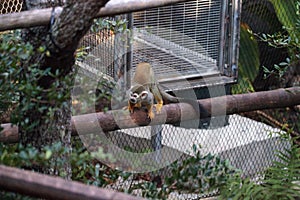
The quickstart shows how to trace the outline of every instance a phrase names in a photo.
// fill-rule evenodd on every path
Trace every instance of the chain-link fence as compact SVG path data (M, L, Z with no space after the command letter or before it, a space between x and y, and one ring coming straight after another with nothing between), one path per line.
M239 66L239 82L235 84L230 75L225 77L225 82L218 83L220 75L233 65L228 60L233 58L223 52L233 51L234 46L230 45L232 41L222 40L222 36L226 38L232 36L232 28L224 27L223 23L231 24L227 20L233 20L229 11L232 1L224 6L224 1L197 1L144 11L131 14L97 20L94 28L82 40L80 50L83 56L79 58L77 64L80 68L78 77L80 82L82 77L88 77L88 82L93 84L87 90L98 88L96 93L111 93L116 96L124 98L125 92L130 86L130 79L136 64L140 62L148 62L152 64L166 91L172 92L179 96L197 98L207 98L225 95L234 92L239 92L267 90L281 86L280 80L273 76L266 77L262 66L272 70L273 66L285 60L288 56L288 50L271 47L257 37L250 35L249 30L256 34L273 34L282 30L283 22L279 19L273 4L267 0L244 0L242 6L241 31ZM177 159L183 159L191 155L193 145L201 146L200 150L203 155L210 153L218 155L223 159L228 159L234 167L242 170L245 176L254 177L276 160L275 152L289 148L290 144L280 139L281 126L287 124L294 128L295 132L300 133L299 107L292 108L258 111L227 116L215 117L203 123L198 127L186 128L186 123L175 126L165 124L153 126L140 127L80 137L87 146L99 145L103 146L104 150L116 156L114 162L103 161L117 168L130 171L143 172L155 171L153 177L168 175L168 166ZM102 95L93 106L95 111L105 111L105 105L109 108L123 108L108 97ZM1 15L10 12L20 11L22 1L16 1L2 0L1 5ZM292 74L287 77L290 81L285 80L285 87L299 84L299 70L294 70ZM125 189L126 182L113 185L115 189ZM99 89L99 82L103 83L103 79L110 83ZM175 83L169 84L172 78L176 79ZM190 195L181 198L197 198ZM178 75L183 77L179 82ZM122 120L115 116L116 120Z
M290 147L289 143L281 140L279 135L282 122L275 124L269 122L273 114L262 112L253 112L237 115L214 117L201 127L185 128L183 124L179 126L165 125L141 127L106 133L106 142L102 143L106 150L116 156L119 169L140 172L154 171L150 180L154 180L158 176L164 177L169 175L168 166L177 159L184 159L191 155L192 149L195 144L201 146L200 151L204 156L209 153L218 155L223 159L228 159L233 166L243 171L243 175L254 178L257 174L273 163L276 159L276 152ZM216 64L220 58L219 54L220 34L216 31L211 34L213 30L221 30L220 23L225 21L217 17L222 16L222 2L215 1L211 4L205 1L192 1L187 4L182 4L175 6L171 6L135 13L126 18L131 24L132 34L129 45L129 62L133 68L129 75L133 73L135 65L140 62L148 62L152 64L162 84L168 91L173 91L177 96L194 97L189 92L193 93L197 98L205 98L225 95L231 93L231 86L225 86L221 84L211 84L209 77L216 73L219 69ZM264 6L271 9L272 5L265 1L257 1L256 8L253 2L244 1L242 16L242 27L252 27L251 23L258 21L248 17L247 12L262 15L269 15ZM188 77L190 72L195 78L198 72L203 79L197 79L198 82L204 81L200 88L192 84L195 79L174 85L162 82L174 71L184 77ZM270 50L267 52L261 50L258 59L262 59L260 66L266 61L274 64L280 60L270 60L277 52ZM197 70L197 65L191 65L191 60L184 54L193 55L193 62L205 66ZM252 30L258 33L262 33L266 31L264 25ZM251 62L246 59L253 59L246 55L241 55L242 63ZM126 182L119 183L113 188L126 187ZM175 198L198 198L192 194ZM248 91L249 86L240 82L239 86ZM95 137L84 141L89 144L95 141ZM203 9L199 15L192 15L198 10L194 8ZM259 44L261 48L271 48L266 44ZM215 12L213 16L208 15L210 9ZM202 22L199 16L205 16ZM283 112L281 116L289 114ZM137 153L143 155L137 157ZM259 80L255 79L254 84ZM110 43L112 48L114 43ZM224 67L228 67L225 62ZM107 60L112 58L103 58Z
M16 12L20 12L22 8L23 0L1 0L0 3L0 14L4 14Z
M249 72L244 73L243 76L248 76L251 81L252 86L255 91L266 90L282 87L300 86L300 77L299 68L297 65L298 61L293 60L294 64L291 63L286 71L282 67L276 72L276 66L283 62L286 62L287 58L291 58L294 56L290 54L291 49L288 49L288 45L277 48L270 45L262 39L263 34L268 35L279 35L290 34L289 30L295 29L296 25L296 21L292 22L296 19L296 1L289 1L288 4L280 4L277 2L264 0L251 1L247 0L243 1L242 14L242 30L246 28L254 33L255 40L246 40L241 37L240 60L242 59L242 67L243 69L247 68ZM257 120L261 121L272 126L280 127L286 124L293 128L296 133L299 133L300 128L299 119L299 106L289 109L284 109L266 110L253 113L246 113L245 116ZM240 82L240 86L246 88L250 86L244 80ZM249 52L255 52L250 57ZM291 21L288 25L287 21ZM282 73L282 76L277 74ZM294 50L291 51L296 54Z

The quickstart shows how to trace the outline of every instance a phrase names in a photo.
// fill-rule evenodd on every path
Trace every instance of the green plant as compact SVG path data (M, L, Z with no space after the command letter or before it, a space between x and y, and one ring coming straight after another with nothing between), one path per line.
M265 73L265 77L272 75L274 75L281 79L283 78L283 76L291 66L297 66L299 62L300 56L300 50L299 52L300 44L299 38L300 36L300 1L294 0L281 1L279 0L270 0L273 4L276 11L277 16L283 25L283 32L279 32L274 34L262 34L259 38L270 46L277 48L287 48L289 52L289 58L286 58L286 61L274 65L274 69L270 70L265 67L263 67Z
M40 166L50 166L50 170L56 171L56 169L64 165L66 161L62 155L69 151L60 143L57 143L52 145L43 147L43 149L39 150L37 148L29 146L25 147L20 144L4 144L0 143L0 164L9 166L22 168L34 170L38 171ZM80 141L73 141L74 145L71 155L69 159L70 159L72 167L72 180L79 181L88 184L103 187L114 182L120 176L127 180L129 175L127 173L112 169L96 160L92 153L88 152L82 145ZM51 159L55 156L59 157L61 159ZM56 175L63 176L63 174L58 174Z
M254 90L252 83L257 75L259 70L260 63L259 58L259 51L257 42L254 37L252 32L251 32L249 27L244 24L241 24L240 38L239 59L239 77L238 84L234 85L233 84L232 91L234 94L242 93L253 92Z
M38 69L35 64L29 65L25 68L25 63L29 62L30 59L34 52L33 46L28 43L24 43L20 36L22 34L18 31L11 31L0 34L0 39L1 43L0 48L0 106L0 116L9 111L10 108L13 107L10 118L11 122L22 127L23 131L37 130L41 121L51 121L54 116L56 110L59 110L67 104L66 98L70 95L66 92L66 88L69 89L72 85L72 78L66 77L59 78L60 71L51 72L50 68L44 69ZM48 89L42 88L39 83L40 79L46 76L54 78L55 80ZM28 118L24 118L23 114L31 111L35 111L45 117L36 118L35 122L30 122ZM40 47L36 50L47 55L49 52L44 47ZM44 101L45 97L47 97L48 101ZM57 105L53 106L49 107L49 105ZM42 114L46 112L46 116Z
M94 23L91 27L91 31L95 33L99 32L101 30L106 29L112 31L114 34L119 33L124 33L129 31L131 30L127 29L127 25L128 23L126 19L114 19L104 18L94 19Z
M278 161L274 161L272 166L268 168L260 174L258 174L259 179L255 181L251 180L248 178L243 179L239 174L230 177L227 181L220 189L220 199L229 199L238 200L251 199L255 200L282 199L289 199L293 200L300 196L300 186L299 182L300 178L300 148L297 144L293 144L290 149L286 149L283 151L279 151L277 155ZM290 141L291 143L295 139L291 139L287 135L281 134L282 139Z
M21 39L20 38L20 31L11 31L5 32L0 34L0 84L0 119L1 121L1 116L8 112L8 111L18 103L20 95L19 94L19 90L20 82L18 77L20 76L22 70L21 63L26 61L30 56L32 52L32 47L28 44L20 43Z
M173 163L170 167L170 174L165 178L161 187L160 187L154 182L145 182L139 183L130 188L130 192L136 189L142 189L142 195L147 198L154 199L167 199L170 193L176 191L182 193L195 193L200 195L207 192L214 192L227 183L227 180L236 173L239 172L231 166L228 160L222 160L219 156L208 154L204 156L200 154L198 147L194 144L193 149L194 156L188 158L183 161L177 161Z
M217 189L222 185L224 185L230 176L237 172L230 164L228 160L222 160L219 156L210 154L203 156L194 144L194 156L190 158L185 160L179 166L179 162L174 163L171 167L172 175L166 179L166 184L170 185L174 188L176 188L190 192L201 194L206 192L210 192Z

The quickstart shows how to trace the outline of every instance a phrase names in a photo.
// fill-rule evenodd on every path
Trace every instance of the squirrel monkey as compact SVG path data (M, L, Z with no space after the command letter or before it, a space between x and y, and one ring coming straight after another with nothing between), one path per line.
M154 118L154 114L152 109L154 105L154 99L156 102L156 112L160 114L163 104L163 100L160 89L158 87L158 82L156 81L154 73L152 68L150 64L148 63L140 63L136 66L136 70L132 80L132 86L130 89L129 93L128 108L131 113L135 107L139 108L143 106L147 108L148 112L148 116L151 120L152 119Z
M132 86L129 91L128 109L132 113L135 107L139 108L145 106L148 111L148 117L151 119L155 118L152 109L154 105L154 99L156 102L156 112L160 114L164 101L170 103L179 103L180 101L185 102L191 104L196 111L199 111L199 104L194 100L175 97L169 94L162 89L161 89L159 84L155 76L152 66L148 63L140 63L136 66L136 70L132 80Z
M129 95L128 106L129 111L132 112L135 107L139 108L144 107L146 107L148 111L148 116L151 120L152 119L154 118L154 114L152 110L153 108L154 102L154 98L153 94L149 91L146 91L144 87L142 86L137 86L136 88L131 90Z

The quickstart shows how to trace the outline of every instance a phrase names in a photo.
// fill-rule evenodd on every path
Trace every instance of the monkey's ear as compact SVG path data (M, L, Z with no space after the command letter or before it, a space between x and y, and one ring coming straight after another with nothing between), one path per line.
M148 95L148 92L147 91L143 91L142 93L141 91L140 98L143 100L147 99Z

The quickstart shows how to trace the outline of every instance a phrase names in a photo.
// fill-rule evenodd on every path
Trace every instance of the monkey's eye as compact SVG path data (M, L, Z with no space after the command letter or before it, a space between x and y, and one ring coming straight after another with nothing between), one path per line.
M148 97L148 92L147 91L143 91L140 96L141 99L144 100Z
M130 96L134 98L138 98L140 96L136 93L132 93Z

